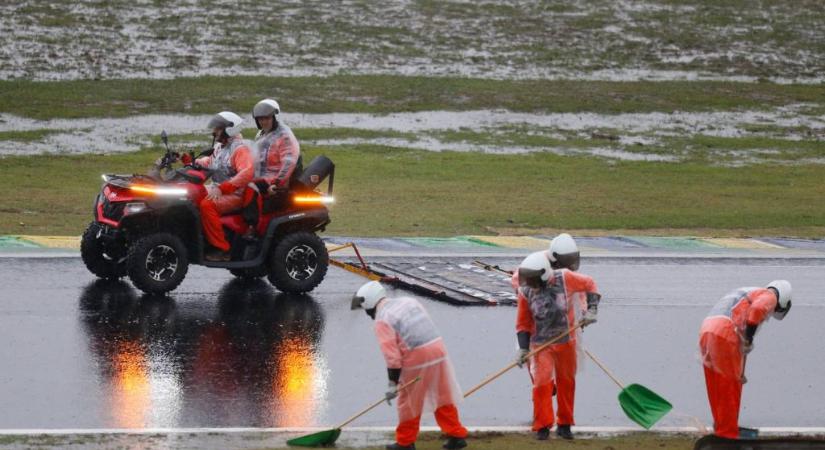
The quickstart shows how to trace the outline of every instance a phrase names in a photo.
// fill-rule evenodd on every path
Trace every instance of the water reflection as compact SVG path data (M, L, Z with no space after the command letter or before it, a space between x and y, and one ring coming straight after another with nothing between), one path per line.
M138 296L126 282L97 280L86 287L80 298L81 318L96 365L110 425L124 428L202 426L315 426L326 402L327 363L318 350L324 321L322 309L311 297L279 294L263 281L244 281L235 279L225 284L217 295L179 302L167 297Z

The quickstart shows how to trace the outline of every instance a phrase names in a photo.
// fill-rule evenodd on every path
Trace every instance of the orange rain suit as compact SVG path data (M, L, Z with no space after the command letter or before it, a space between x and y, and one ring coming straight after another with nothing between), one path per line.
M757 326L767 319L776 306L777 300L773 291L763 288L740 288L724 296L714 307L702 323L699 343L702 356L708 397L714 421L714 430L716 435L734 440L739 437L738 419L741 399L744 356L742 350L745 343L745 330L748 325Z
M300 153L300 147L298 141L289 127L282 123L278 122L277 127L267 133L259 133L256 139L256 144L258 153L259 167L256 177L263 178L271 185L282 187L288 186L291 177L298 164Z
M518 287L516 332L529 332L531 337L530 346L531 350L538 346L567 331L579 321L586 304L582 299L586 293L598 293L596 284L591 277L565 269L560 269L553 272L546 285L537 289L524 285ZM558 413L555 417L555 423L562 425L574 425L575 376L577 369L577 352L578 330L530 358L530 369L533 382L533 430L537 431L545 427L550 428L554 425L554 413L552 399L554 382L557 390ZM514 285L518 283L517 271L513 278Z
M396 442L404 447L410 445L417 440L421 415L425 412L434 412L436 422L444 433L452 437L463 438L467 436L467 430L460 422L456 405L462 398L461 390L458 384L443 341L429 315L419 302L409 297L387 298L378 304L375 320L375 332L388 369L401 369L400 386L420 376L420 381L403 390L399 391L397 401L399 424L396 429Z
M230 250L230 245L226 240L220 220L220 215L243 207L243 192L248 183L253 179L255 172L255 161L252 153L240 134L231 138L225 147L217 149L212 156L200 158L197 163L213 170L212 181L219 184L222 195L215 199L203 198L199 205L203 229L206 240L213 246L225 252Z

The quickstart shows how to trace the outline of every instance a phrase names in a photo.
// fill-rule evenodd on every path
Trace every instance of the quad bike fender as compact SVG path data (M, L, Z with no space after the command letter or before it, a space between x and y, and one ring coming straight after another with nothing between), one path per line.
M203 253L204 240L199 209L189 202L164 203L158 202L147 202L148 208L139 212L125 215L118 226L122 230L128 230L130 235L140 235L154 231L163 230L179 236L187 248L191 263L196 263L201 261Z
M288 232L291 226L307 231L313 231L329 223L329 214L327 208L316 208L318 209L305 210L273 219L269 223L259 252L254 259L243 261L236 261L225 263L221 263L219 267L230 269L237 269L257 267L265 263L270 250L274 243L284 232ZM310 227L305 225L310 223Z

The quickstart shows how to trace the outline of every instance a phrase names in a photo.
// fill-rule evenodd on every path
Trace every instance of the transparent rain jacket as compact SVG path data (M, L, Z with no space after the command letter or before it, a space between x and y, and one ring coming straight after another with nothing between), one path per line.
M399 384L404 384L420 376L422 380L408 388L399 392L397 407L400 421L404 421L418 417L423 413L433 412L439 407L452 404L458 404L462 397L461 390L458 384L443 341L427 312L417 300L406 297L385 300L379 305L375 322L375 332L388 368L401 368L401 378Z
M589 276L565 269L554 271L546 284L538 288L534 288L524 285L520 285L518 291L518 304L516 328L517 332L529 332L531 336L531 344L541 344L567 331L580 320L586 307L586 293L598 293L595 281ZM572 340L576 340L579 330L558 341L557 344L562 344Z
M297 165L300 154L300 147L298 141L289 127L278 121L278 126L273 130L265 134L258 133L255 144L257 149L258 165L256 176L260 178L264 178L271 184L284 187L290 179Z
M704 320L700 329L700 349L704 366L715 371L738 377L741 373L743 352L742 348L745 342L745 331L748 325L758 326L770 317L770 313L776 308L776 298L774 293L766 288L754 287L744 287L730 292L719 300Z
M254 177L255 171L255 154L251 148L240 134L230 139L226 147L217 147L211 157L199 158L198 163L209 168L213 171L211 178L212 182L219 184L228 181L238 189L244 188Z

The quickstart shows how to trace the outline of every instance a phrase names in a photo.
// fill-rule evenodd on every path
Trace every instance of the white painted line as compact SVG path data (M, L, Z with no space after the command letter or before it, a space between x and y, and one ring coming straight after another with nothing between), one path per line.
M756 251L752 251L724 253L684 253L674 252L670 253L653 251L648 253L642 252L624 252L618 251L583 254L582 257L596 260L603 259L647 259L651 260L670 259L682 259L686 260L699 259L775 260L780 262L784 260L797 260L812 261L825 260L825 252L812 252L805 250L798 253L786 252L767 253ZM360 252L365 257L408 257L475 258L514 258L520 260L529 253L522 251L490 252L468 252L464 251L444 252L420 251L378 251L374 252L367 250ZM49 249L22 249L18 251L0 251L0 258L79 258L80 251L57 251ZM338 256L351 256L342 253Z
M221 433L226 434L251 433L268 433L283 434L316 432L329 429L329 427L296 427L274 428L241 428L154 428L132 429L111 428L93 429L0 429L0 435L82 435L127 434L143 435L154 434L176 434L180 433L195 434ZM695 427L657 427L647 432L637 427L613 426L574 426L573 430L579 433L602 435L612 435L632 433L675 434L693 434L698 432ZM825 436L825 427L760 427L760 434L773 436L792 435ZM476 432L526 433L531 431L530 426L469 426L468 431ZM382 427L346 427L348 432L394 432L396 428L389 426ZM420 429L427 432L440 431L437 426L425 426Z

